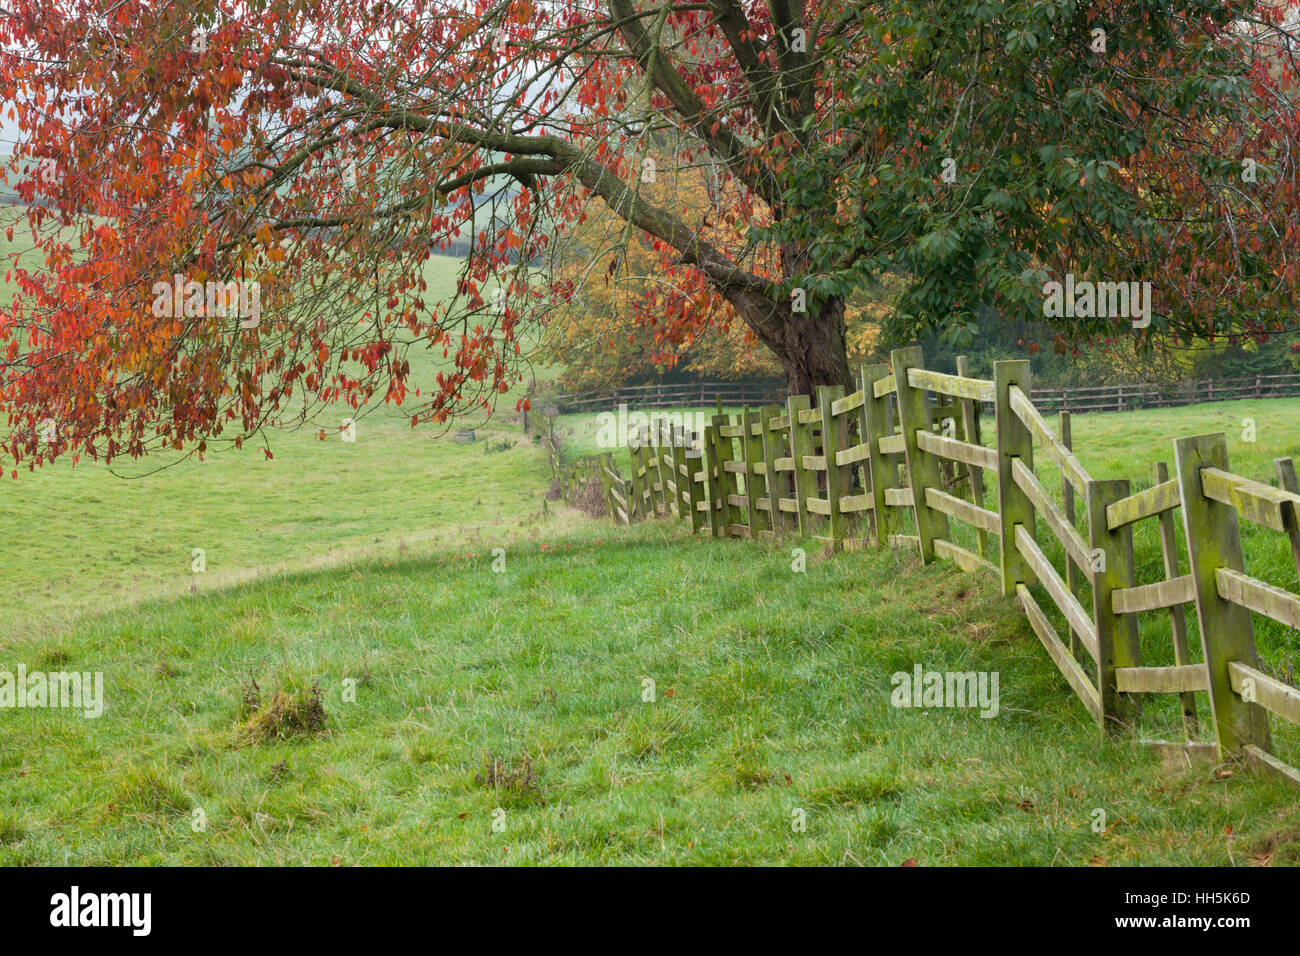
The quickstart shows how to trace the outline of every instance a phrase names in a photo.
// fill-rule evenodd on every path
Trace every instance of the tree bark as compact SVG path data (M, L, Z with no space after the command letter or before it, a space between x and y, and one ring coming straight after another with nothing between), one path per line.
M845 310L843 301L837 298L821 304L821 309L791 316L785 327L785 346L778 354L786 373L789 395L809 394L816 405L816 388L823 385L843 385L847 393L854 390L853 381L847 355Z
M847 356L845 308L843 300L838 298L816 303L809 301L807 313L792 313L788 304L779 304L749 291L725 293L742 318L779 360L786 375L789 395L811 395L815 405L817 387L823 385L843 385L848 393L855 388Z

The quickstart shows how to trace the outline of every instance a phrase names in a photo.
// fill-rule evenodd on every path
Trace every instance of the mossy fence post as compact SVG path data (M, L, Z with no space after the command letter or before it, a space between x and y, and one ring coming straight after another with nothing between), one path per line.
M790 443L793 462L793 479L797 509L798 528L800 536L808 537L813 534L812 516L808 508L808 499L817 497L818 485L816 473L804 466L804 459L813 455L815 450L812 423L804 421L802 413L811 412L811 397L806 395L788 396L787 409L790 420Z
M717 416L721 420L717 433L717 443L721 492L721 507L725 535L729 537L739 533L738 528L744 525L744 516L741 508L736 502L740 495L740 476L737 470L739 462L736 452L737 442L731 433L739 428L733 424L728 416Z
M995 420L1000 528L1001 583L1004 596L1016 596L1016 584L1032 585L1036 579L1016 543L1016 525L1022 525L1033 540L1037 541L1035 513L1029 497L1013 480L1012 459L1019 458L1025 467L1033 471L1033 435L1012 409L1010 401L1010 387L1015 384L1028 396L1031 388L1030 364L1026 359L994 362L995 401Z
M1167 510L1158 516L1163 562L1166 580L1173 580L1179 577L1178 545L1173 514ZM1183 604L1175 604L1169 608L1172 638L1176 665L1187 666L1192 664L1187 635L1185 608ZM1185 738L1190 741L1196 739L1198 732L1195 691L1187 691L1180 696ZM1162 461L1154 465L1154 485L1161 485L1169 480L1168 465Z
M718 430L727 418L719 413L714 415L704 431L704 449L708 488L709 509L708 522L712 536L717 537L725 536L727 532L723 480L724 476L721 462Z
M841 549L848 534L848 519L842 508L842 497L850 492L852 479L851 466L838 464L838 456L848 445L848 421L846 415L836 415L833 409L834 403L844 397L844 386L819 386L817 391L819 410L821 418L822 448L825 470L828 534L832 551Z
M666 427L666 423L663 418L653 419L655 466L655 472L657 484L657 507L666 515L671 515L669 488L665 466L666 451L664 442Z
M673 497L673 514L680 519L688 517L684 511L683 501L687 494L682 481L685 468L685 457L684 436L682 426L678 424L671 424L670 445L671 456L668 463L671 470L672 477L669 488Z
M1062 510L1066 520L1072 526L1076 526L1076 510L1075 489L1068 475L1062 473L1061 483L1062 499ZM1066 584L1071 594L1078 600L1080 593L1080 569L1067 548L1065 556ZM1058 416L1058 435L1066 449L1073 450L1071 412L1061 411ZM1072 654L1078 657L1081 645L1079 636L1072 623L1067 622L1069 647Z
M745 497L748 516L749 537L756 540L762 532L770 530L762 518L759 506L760 494L759 480L760 468L763 463L762 437L756 434L759 426L759 414L745 405L741 417L742 431L740 445L744 463Z
M925 389L911 386L908 373L910 369L924 369L921 347L916 346L891 351L891 362L894 371L899 417L903 438L920 553L923 563L934 561L934 539L948 539L950 532L947 516L928 505L925 493L927 489L941 487L939 458L921 449L918 443L918 432L931 429L931 417L928 395Z
M1110 530L1107 518L1107 507L1130 494L1130 481L1124 480L1092 480L1087 483L1085 492L1090 544L1094 557L1100 552L1102 560L1094 563L1092 588L1097 657L1097 688L1100 707L1099 721L1104 732L1115 733L1132 725L1141 699L1139 695L1121 694L1117 689L1116 667L1140 667L1140 650L1137 620L1133 614L1117 614L1113 608L1113 592L1134 587L1136 582L1131 524Z
M1216 572L1222 567L1242 572L1244 565L1236 511L1231 505L1208 498L1204 492L1200 473L1207 467L1228 471L1226 437L1222 433L1175 439L1176 476L1180 487L1184 529L1194 587L1198 621L1207 673L1212 716L1221 757L1231 754L1250 744L1271 752L1267 713L1258 703L1247 702L1233 691L1228 664L1234 660L1255 668L1259 667L1250 610L1219 596Z
M782 408L778 405L765 405L760 410L760 435L763 452L766 508L773 536L778 535L790 523L779 507L785 483L784 472L777 472L776 463L782 455L782 446L788 439L788 429L773 428L773 422L781 416Z
M1289 457L1274 459L1275 466L1280 488L1292 494L1300 494L1300 483L1297 479L1297 475L1293 460ZM1298 576L1300 576L1300 529L1291 529L1288 533L1293 559Z
M976 445L982 444L980 419L980 402L975 399L961 401L963 440ZM985 497L983 468L966 463L965 470L972 503L983 509ZM987 557L989 546L989 532L980 527L977 531L977 553L982 557ZM970 377L968 356L957 356L956 364L957 374L964 378Z
M684 433L689 437L689 447L685 448L684 459L687 470L687 485L692 533L698 533L709 525L707 486L708 471L703 446L703 436L692 431Z
M894 529L885 498L886 490L898 487L898 469L893 460L880 449L880 438L893 433L890 421L889 394L877 398L874 391L874 383L889 376L889 367L885 364L866 364L861 367L860 376L864 399L862 414L865 435L869 445L868 464L872 501L872 523L877 546L885 546Z

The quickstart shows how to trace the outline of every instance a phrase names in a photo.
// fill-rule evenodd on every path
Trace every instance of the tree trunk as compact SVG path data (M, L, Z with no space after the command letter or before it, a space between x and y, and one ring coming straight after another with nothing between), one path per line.
M775 303L764 297L744 293L728 295L742 318L779 360L786 375L789 395L810 395L815 403L817 387L823 385L842 385L851 393L855 387L847 356L845 311L843 300L838 298L816 303L809 301L807 313L791 313L788 303Z
M792 315L788 318L783 338L785 343L778 355L786 374L789 395L808 394L816 405L816 387L824 385L843 385L847 393L854 390L853 376L849 368L846 343L846 328L844 304L841 299L833 299L806 313Z

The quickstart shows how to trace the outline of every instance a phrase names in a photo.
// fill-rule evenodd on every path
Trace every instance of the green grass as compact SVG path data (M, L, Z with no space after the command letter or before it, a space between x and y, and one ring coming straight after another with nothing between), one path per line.
M655 522L618 535L595 526L553 543L508 547L504 573L493 573L489 554L403 561L289 576L101 617L28 649L28 662L106 671L108 706L93 722L55 710L5 714L1 863L898 863L914 858L924 864L1241 863L1269 851L1276 863L1300 860L1294 793L1262 777L1168 766L1126 743L1103 743L1008 604L972 579L893 555L863 554L811 561L806 575L792 573L787 549L683 538L676 526ZM986 720L971 711L891 709L889 675L918 663L938 670L999 670L1002 714ZM327 717L325 734L249 743L243 698L255 679L265 700L278 687L298 694L318 683ZM1090 829L1098 807L1110 823L1105 835ZM499 757L504 772L495 788L486 768ZM358 681L355 704L341 699L348 678ZM805 833L790 826L796 808L807 813ZM656 700L643 702L644 679L655 680ZM496 809L504 810L505 832L491 829ZM190 826L201 807L207 829Z
M126 481L101 465L59 463L0 485L0 522L6 530L2 556L9 590L0 613L0 650L12 649L17 641L44 633L86 609L109 607L148 598L207 592L276 568L299 569L366 555L388 555L475 544L516 534L541 514L543 496L549 486L544 455L515 426L499 425L479 430L477 443L460 444L376 415L358 421L355 443L345 443L335 434L323 442L303 432L273 436L274 460L266 460L259 448L219 454L148 475L141 464L123 465L123 472L142 476ZM205 551L206 572L193 573L193 550ZM489 442L515 442L507 451L486 452Z
M106 713L92 721L65 710L0 710L0 864L247 863L619 863L1224 864L1300 862L1300 812L1292 789L1238 767L1168 765L1126 740L1102 740L1012 603L998 596L992 579L882 551L823 557L812 544L807 573L792 572L790 547L689 538L677 521L617 529L545 500L546 459L502 417L466 446L408 427L400 410L380 408L360 419L356 444L277 432L270 462L254 447L151 473L155 464L118 463L128 481L95 464L60 464L0 485L6 596L0 615L0 669L103 671ZM1140 489L1179 435L1226 430L1233 470L1272 481L1272 457L1300 453L1299 401L1267 401L1075 418L1075 448L1095 478L1130 477ZM889 706L890 676L919 664L927 669L999 672L1000 715L982 720L974 710L900 710ZM1251 571L1285 587L1296 583L1283 537L1242 529ZM1267 666L1283 667L1297 646L1295 633L1255 619ZM565 416L558 425L569 455L597 452L594 416ZM1170 663L1167 619L1155 613L1142 619L1145 662ZM1178 737L1170 698L1145 708L1142 735ZM1140 581L1159 576L1153 522L1139 529ZM1273 723L1280 752L1299 763L1300 739ZM431 377L441 354L413 360L417 376ZM1258 441L1241 442L1241 418L1255 418ZM205 549L207 572L191 572L192 549ZM1050 489L1060 478L1042 457L1038 471ZM505 549L505 570L492 571L494 548ZM1106 813L1106 833L1092 832L1096 809ZM492 454L484 446L500 439L518 444ZM796 809L806 813L806 831L791 828Z
M1103 741L1011 603L998 596L991 580L875 550L824 558L812 546L806 574L791 571L791 540L779 546L690 538L676 521L616 529L537 502L522 512L503 503L496 522L450 541L421 541L400 553L145 602L6 643L4 660L37 668L105 672L106 711L97 721L59 710L7 711L0 756L0 863L701 863L1224 864L1300 862L1300 809L1290 788L1239 768L1168 765L1126 740ZM419 510L444 486L449 508L485 488L493 467L510 483L530 472L538 493L543 464L531 448L487 455L474 446L395 448L376 442L375 471L418 457L428 472L373 509L376 526L391 507ZM1213 407L1152 416L1096 416L1075 421L1086 466L1105 477L1125 445L1152 456L1160 432L1195 430L1236 409ZM890 707L891 674L923 668L1000 673L1000 715L984 720L973 710L903 710ZM1261 447L1232 451L1234 463L1264 462L1286 444L1287 403L1257 405ZM266 706L282 690L282 716L298 714L316 686L326 717L324 733L292 733ZM349 485L373 486L375 473L353 465L318 493L342 503ZM141 521L151 499L121 503ZM212 499L194 494L191 511L209 513ZM505 548L505 571L492 571L494 547ZM1107 832L1092 832L1095 810L1105 811ZM791 828L796 809L807 814L804 833ZM647 678L655 681L655 700L642 700Z
M1240 474L1276 485L1274 458L1300 456L1300 399L1227 401L1183 408L1074 416L1072 424L1074 450L1086 469L1097 479L1130 479L1133 492L1152 486L1155 462L1163 460L1174 475L1173 442L1176 437L1215 432L1226 433L1230 467ZM1249 573L1294 592L1300 587L1288 540L1284 535L1243 522L1240 532ZM1253 615L1257 646L1267 671L1293 684L1300 655L1300 633L1261 615ZM1181 715L1176 696L1146 696L1136 731L1143 739L1183 739ZM1175 664L1169 613L1153 612L1138 617L1143 663L1154 666ZM1164 578L1158 522L1150 519L1135 526L1134 537L1138 583L1149 583ZM596 414L562 416L556 428L574 455L596 452ZM1300 765L1300 734L1286 724L1275 722L1275 750L1294 764ZM1041 448L1036 449L1035 468L1041 480L1060 506L1061 473ZM1055 567L1063 573L1066 561L1063 549L1040 520L1038 540ZM1044 591L1036 590L1038 602L1061 635L1068 634L1068 626ZM1185 611L1192 661L1202 660L1194 607ZM975 531L954 520L951 524L953 540L972 551L977 548ZM1188 570L1180 514L1174 513L1181 572ZM986 505L996 510L997 476L986 473ZM1198 739L1210 740L1208 704L1201 702ZM1085 580L1079 592L1084 608L1091 608L1091 591ZM910 513L903 512L899 531L914 534ZM981 424L986 445L995 433L991 418ZM993 536L987 556L997 564L998 541ZM1076 520L1086 540L1085 516L1080 505ZM1084 666L1090 673L1095 665L1084 654ZM1243 426L1248 419L1253 425L1253 432Z

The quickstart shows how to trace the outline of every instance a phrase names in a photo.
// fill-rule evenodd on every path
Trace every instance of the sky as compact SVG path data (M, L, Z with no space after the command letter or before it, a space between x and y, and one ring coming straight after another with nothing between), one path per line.
M3 105L0 105L0 155L8 155L13 152L18 130L16 122L10 120L8 115L10 105L9 101L4 101Z

